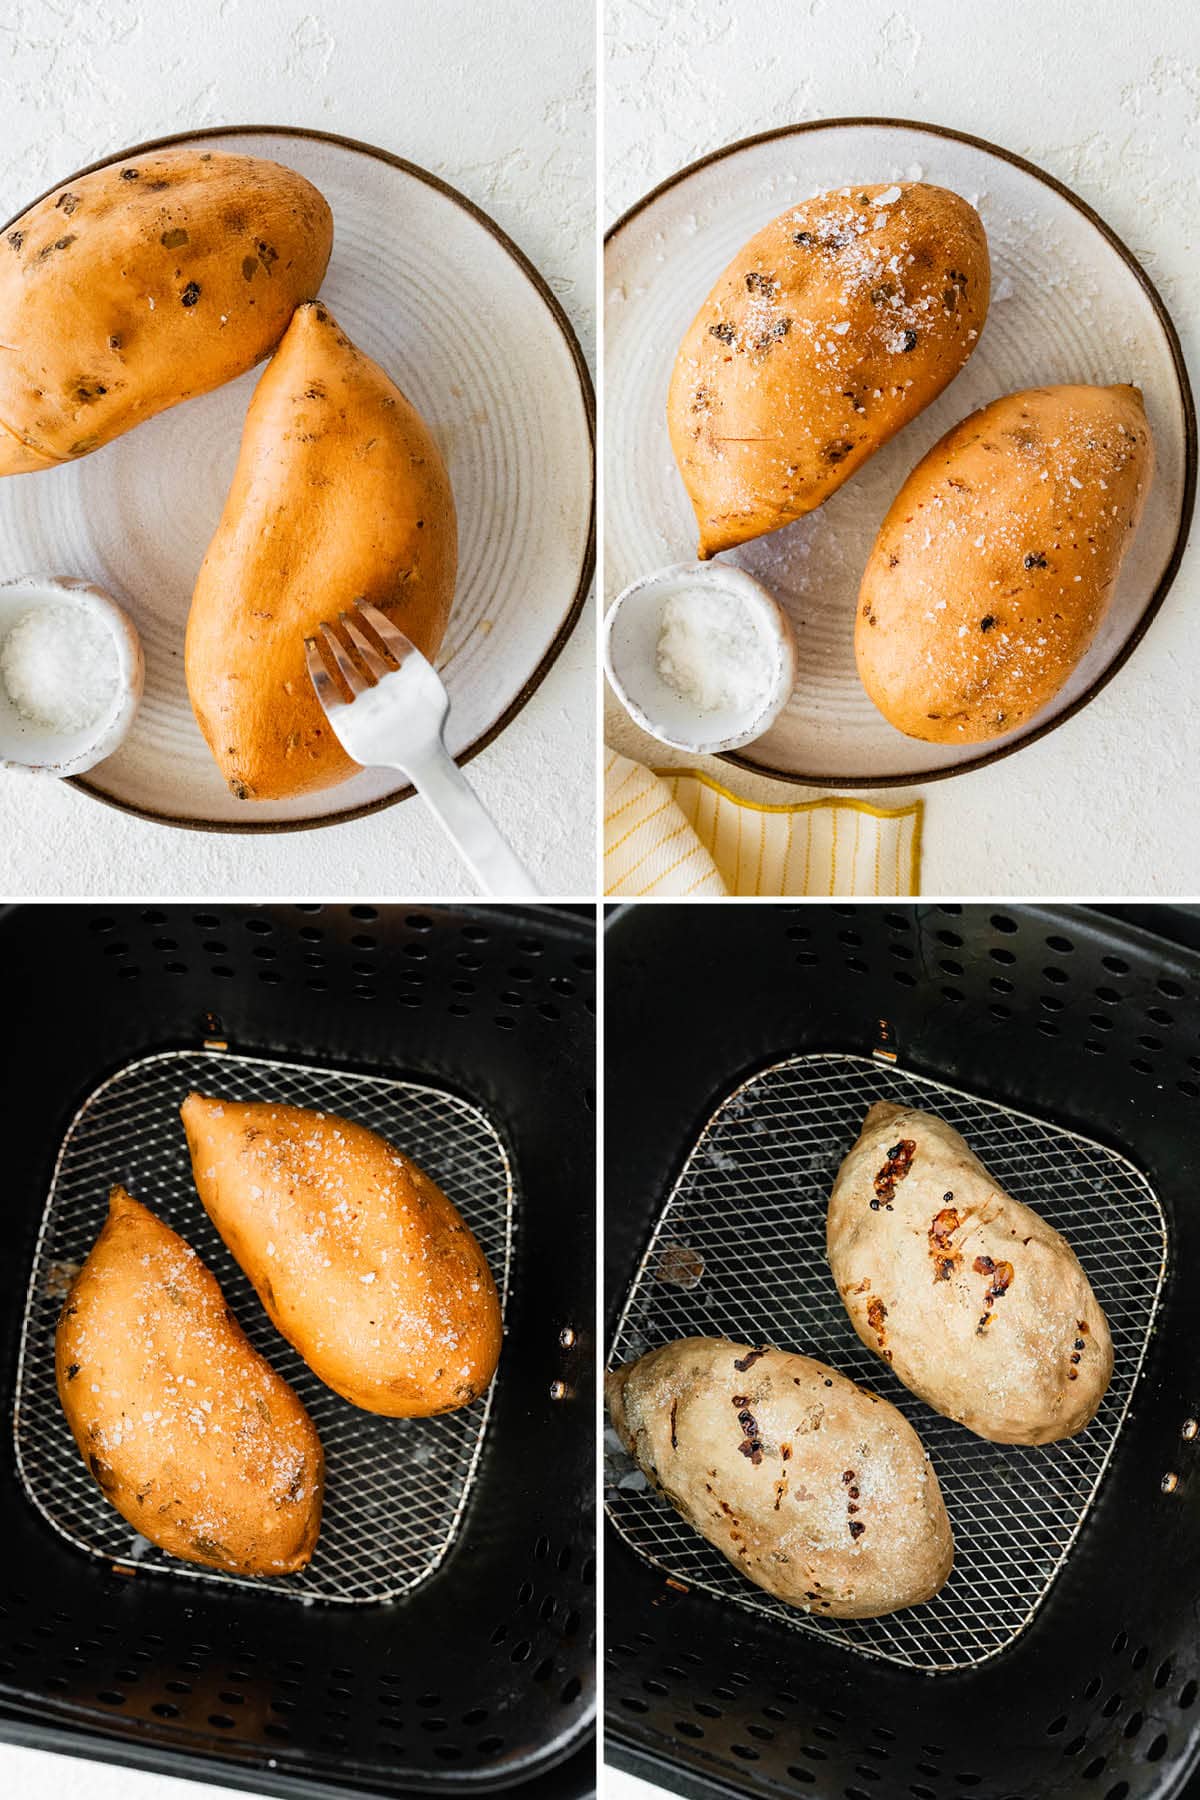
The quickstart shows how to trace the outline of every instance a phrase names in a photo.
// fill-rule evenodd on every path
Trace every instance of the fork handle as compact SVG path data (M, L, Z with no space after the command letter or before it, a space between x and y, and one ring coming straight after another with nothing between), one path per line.
M499 897L538 898L541 891L510 846L474 790L440 740L429 751L406 762L404 771L433 812L486 894Z

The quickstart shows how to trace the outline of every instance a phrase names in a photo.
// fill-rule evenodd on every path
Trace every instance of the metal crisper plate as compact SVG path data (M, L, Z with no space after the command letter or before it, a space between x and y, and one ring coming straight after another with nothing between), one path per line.
M826 1620L786 1606L750 1584L651 1490L609 1430L605 1436L608 1515L634 1550L677 1580L871 1656L930 1672L971 1667L1001 1652L1029 1623L1076 1539L1113 1450L1143 1359L1165 1271L1166 1237L1163 1209L1146 1179L1123 1157L1083 1137L866 1057L822 1053L789 1059L750 1079L727 1098L708 1121L660 1217L623 1309L610 1356L610 1367L681 1336L715 1335L798 1350L832 1365L894 1402L916 1427L936 1467L955 1535L955 1570L938 1597L921 1606L875 1620ZM834 1177L872 1102L883 1098L935 1112L962 1133L998 1181L1070 1239L1112 1327L1115 1372L1097 1419L1081 1436L1041 1448L999 1446L982 1440L919 1401L859 1342L842 1306L825 1257L825 1216Z
M103 1082L79 1108L61 1148L41 1227L23 1321L14 1418L17 1464L28 1496L58 1533L94 1556L145 1570L276 1591L303 1602L367 1603L407 1594L436 1569L450 1547L466 1504L490 1411L490 1392L470 1407L429 1420L387 1419L355 1408L321 1383L274 1328L253 1290L212 1226L195 1191L179 1107L191 1087L228 1099L288 1102L347 1116L381 1133L415 1159L442 1187L475 1233L493 1271L503 1306L507 1300L514 1222L514 1189L508 1157L496 1131L480 1108L431 1086L213 1051L181 1051L137 1059ZM301 1574L269 1580L233 1577L170 1558L140 1538L106 1501L86 1471L59 1405L55 1386L54 1331L66 1287L104 1224L109 1186L118 1180L185 1238L213 1271L251 1343L295 1389L312 1416L327 1456L322 1530L312 1562Z

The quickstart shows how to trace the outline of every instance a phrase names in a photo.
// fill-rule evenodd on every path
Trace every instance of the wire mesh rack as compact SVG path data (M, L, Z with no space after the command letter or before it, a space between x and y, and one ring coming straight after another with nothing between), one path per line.
M653 1491L610 1429L605 1438L606 1506L613 1524L634 1550L678 1581L874 1657L930 1673L972 1667L1002 1652L1029 1625L1083 1525L1125 1419L1153 1324L1166 1267L1166 1218L1152 1186L1124 1157L1084 1137L868 1057L814 1053L780 1062L740 1085L710 1117L665 1204L623 1307L610 1352L610 1368L680 1336L709 1335L794 1349L824 1361L890 1399L913 1422L934 1462L955 1534L955 1570L940 1594L922 1606L873 1620L829 1620L786 1606L750 1584ZM866 1109L878 1099L933 1111L961 1132L1000 1184L1035 1208L1073 1244L1109 1321L1114 1347L1114 1375L1097 1419L1074 1439L1038 1448L990 1444L921 1403L857 1339L828 1270L824 1219L836 1171L858 1135Z
M465 1508L490 1413L490 1391L468 1408L430 1419L388 1419L357 1409L322 1384L276 1330L211 1223L195 1191L179 1107L192 1087L230 1100L288 1102L343 1115L375 1130L409 1154L438 1182L474 1232L493 1272L503 1308L507 1301L515 1220L514 1183L504 1144L486 1115L469 1101L431 1086L217 1051L164 1052L131 1062L95 1088L76 1114L61 1145L38 1240L23 1320L13 1422L18 1470L28 1498L60 1534L95 1557L183 1577L275 1590L301 1602L367 1603L397 1598L431 1576L448 1551ZM105 1222L109 1186L118 1181L188 1241L214 1274L251 1343L294 1388L313 1419L326 1453L326 1487L321 1534L312 1562L302 1573L277 1579L243 1579L172 1559L137 1535L106 1501L84 1467L56 1397L54 1330L66 1289Z

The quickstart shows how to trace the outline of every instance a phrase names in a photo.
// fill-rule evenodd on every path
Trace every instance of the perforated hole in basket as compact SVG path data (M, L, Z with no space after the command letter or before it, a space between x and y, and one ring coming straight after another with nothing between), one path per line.
M634 1550L681 1582L825 1636L866 1655L929 1671L971 1667L1001 1652L1028 1625L1076 1539L1112 1453L1144 1355L1165 1271L1166 1231L1162 1208L1148 1181L1121 1155L1065 1130L865 1057L820 1054L781 1062L738 1087L709 1120L664 1208L628 1295L611 1350L610 1367L681 1336L708 1335L793 1349L827 1362L895 1403L916 1428L935 1466L955 1532L955 1566L949 1582L931 1602L877 1620L824 1620L787 1606L755 1588L651 1490L609 1431L606 1435L606 1501L611 1520ZM872 1101L884 1099L933 1111L961 1132L999 1183L1037 1209L1075 1248L1111 1325L1114 1375L1096 1421L1076 1438L1038 1448L990 1444L922 1404L858 1341L843 1308L825 1258L825 1216L832 1183Z
M118 1071L89 1096L71 1124L60 1152L36 1251L23 1324L14 1418L17 1462L26 1492L56 1531L96 1557L199 1579L271 1589L302 1601L371 1602L406 1594L435 1570L452 1542L467 1500L490 1410L490 1394L459 1411L426 1420L385 1419L353 1407L322 1384L280 1336L208 1219L195 1191L179 1107L191 1087L229 1099L283 1101L344 1115L376 1130L414 1158L443 1187L481 1243L504 1303L507 1299L514 1223L514 1185L504 1145L486 1115L471 1103L431 1086L223 1053L186 1051L141 1058ZM292 1384L313 1418L327 1456L322 1530L310 1567L293 1577L245 1581L169 1558L139 1537L108 1503L86 1472L59 1405L55 1384L53 1334L67 1284L104 1224L109 1186L118 1181L185 1237L212 1270L252 1344Z

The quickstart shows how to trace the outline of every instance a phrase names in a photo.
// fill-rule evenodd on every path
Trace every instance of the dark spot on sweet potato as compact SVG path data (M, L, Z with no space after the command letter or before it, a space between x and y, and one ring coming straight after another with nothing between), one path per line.
M76 209L79 203L78 196L68 191L64 191L59 197L55 204L57 209L63 210L66 215L70 216Z
M899 557L893 553L889 553L887 560L887 565L889 569L898 566L899 561Z
M120 334L113 334L109 336L108 345L111 350L118 351L123 347L123 340Z
M851 453L854 447L853 441L845 438L833 440L823 448L822 454L825 460L835 465L839 464L843 460Z
M257 247L259 260L264 270L269 276L272 272L272 266L278 259L278 253L272 246L260 241Z
M140 175L140 170L130 167L120 170L120 179L127 181L133 181L139 179Z
M147 191L152 192L160 192L168 189L171 185L170 179L160 178L149 184Z
M24 243L24 233L18 229L14 229L7 234L7 242L14 251L19 253Z
M775 276L757 271L748 271L745 276L745 284L748 291L753 292L759 292L771 295L777 291L779 285Z
M709 334L721 342L727 344L733 344L735 336L735 329L731 322L723 321L708 327Z
M67 1380L72 1381L77 1377L80 1371L80 1365L76 1363L69 1365L67 1372Z
M242 262L242 271L244 279L248 281L252 281L256 273L258 267L258 263L256 258L252 256L245 256Z
M201 291L198 283L190 281L184 289L180 297L182 306L189 308L197 304Z
M113 1469L96 1454L91 1454L88 1459L90 1471L97 1483L106 1494L114 1491L118 1485L117 1478Z
M996 623L995 616L988 614L980 622L980 631L987 632L993 629Z
M917 1145L914 1140L902 1139L887 1150L885 1164L877 1173L873 1182L875 1197L871 1203L872 1210L878 1210L880 1204L890 1207L897 1185L905 1179L911 1168Z
M916 331L910 328L904 332L901 347L902 352L907 353L915 349L918 341L918 335Z
M792 320L788 317L780 317L761 333L755 341L755 348L762 350L768 349L771 344L784 338L790 330Z
M269 1408L265 1400L260 1396L255 1396L255 1406L256 1410L266 1423L270 1424L272 1416Z
M958 291L952 287L944 290L942 298L945 310L950 313L956 313L958 300Z
M170 249L181 247L189 242L189 235L186 229L180 227L176 227L161 233L160 242L163 247Z
M234 1560L229 1549L219 1541L207 1536L201 1535L191 1540L191 1548L199 1555L211 1560Z
M760 1348L749 1352L745 1358L734 1360L734 1368L744 1373L758 1360L765 1354L765 1350Z
M670 1442L673 1450L678 1447L677 1430L677 1420L678 1398L674 1398L670 1410Z
M1048 566L1046 557L1041 551L1027 553L1024 558L1024 568L1029 569L1043 569Z
M796 245L805 246L811 246L817 241L812 231L802 230L793 234L792 240Z

